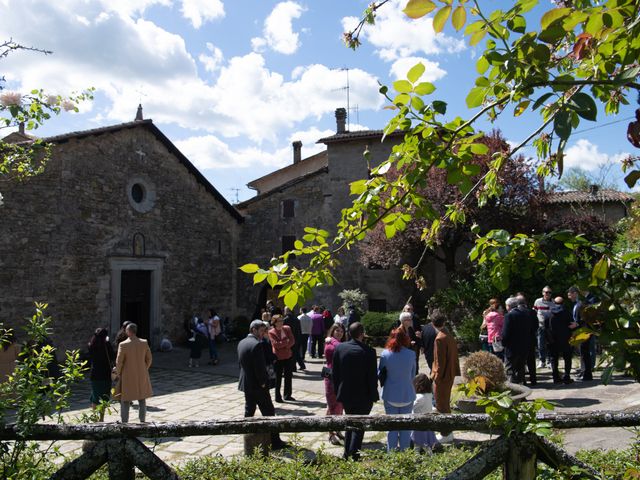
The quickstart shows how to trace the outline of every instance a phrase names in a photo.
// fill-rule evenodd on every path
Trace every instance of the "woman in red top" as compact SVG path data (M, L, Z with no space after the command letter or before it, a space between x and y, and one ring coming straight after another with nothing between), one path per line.
M329 369L333 369L333 355L337 346L346 339L345 328L341 323L334 323L329 330L325 343L324 353L326 365ZM324 377L325 394L327 402L327 410L326 415L343 415L343 404L336 399L336 394L334 390L331 378ZM329 432L329 440L332 445L340 445L341 432Z
M292 395L292 351L295 341L291 328L284 324L282 315L273 315L271 321L272 327L268 333L273 352L277 358L275 363L276 383L276 402L281 403L284 401L280 391L283 375L284 377L284 400L295 401Z

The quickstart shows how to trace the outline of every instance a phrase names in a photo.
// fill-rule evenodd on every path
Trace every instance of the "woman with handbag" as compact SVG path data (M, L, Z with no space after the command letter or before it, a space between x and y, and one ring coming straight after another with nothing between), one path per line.
M97 328L88 345L91 368L90 372L91 394L90 398L92 410L95 410L102 401L110 401L112 382L111 372L115 363L115 354L111 345L108 340L108 331L104 328ZM99 415L100 421L104 421L104 410L100 410Z
M326 415L343 415L343 404L337 400L333 386L331 376L333 365L333 356L336 348L339 343L343 342L346 338L345 328L342 323L334 323L330 328L325 342L324 355L326 363L321 372L324 379L325 394L327 402L327 410ZM341 432L330 431L329 434L329 442L333 445L341 445L340 440L344 438Z

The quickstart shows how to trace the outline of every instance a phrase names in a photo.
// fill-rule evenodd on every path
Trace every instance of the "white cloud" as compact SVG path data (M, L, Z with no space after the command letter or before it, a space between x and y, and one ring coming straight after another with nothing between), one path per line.
M291 1L286 1L277 4L264 22L263 34L264 38L253 38L251 41L253 49L258 52L267 46L276 51L283 54L288 55L295 53L300 45L298 33L293 31L293 19L300 18L305 9L298 3Z
M402 12L406 0L392 0L389 4L378 10L375 25L368 25L362 30L361 37L378 49L377 53L384 61L394 61L400 58L418 54L427 55L458 52L465 49L464 42L453 38L441 33L435 33L432 27L432 16L426 16L413 21ZM360 18L352 17L346 17L342 19L343 31L351 31L357 24Z
M192 25L195 29L199 29L203 23L219 18L223 18L225 15L224 6L221 0L182 0L181 12L185 18L191 21Z
M200 54L198 58L203 65L206 71L210 73L214 73L220 68L222 63L224 59L224 56L222 52L219 48L208 42L207 42L206 46L211 53L210 55L204 54Z
M397 60L393 63L389 73L397 79L405 79L408 71L416 64L421 63L425 66L425 71L420 78L420 81L433 82L442 78L446 75L446 71L440 68L439 63L431 61L421 57L406 57Z
M619 162L630 154L626 153L607 154L600 151L598 146L585 139L578 139L575 144L565 150L564 165L565 170L574 167L578 167L588 171L596 171L602 166L611 163Z

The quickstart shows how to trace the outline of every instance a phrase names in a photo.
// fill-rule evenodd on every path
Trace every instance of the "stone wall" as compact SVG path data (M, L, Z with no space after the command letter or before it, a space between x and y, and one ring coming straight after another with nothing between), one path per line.
M223 315L234 315L235 309L236 249L239 225L231 215L152 133L151 129L142 126L69 140L55 146L44 173L20 183L0 182L5 204L0 209L2 232L0 240L0 320L16 327L22 318L33 313L33 301L49 302L48 312L54 319L54 343L63 348L84 346L95 328L107 325L112 331L118 326L119 312L113 311L115 293L112 269L114 260L158 263L158 310L151 320L152 340L156 344L162 331L167 330L175 340L182 336L182 322L186 316L213 306ZM131 198L131 185L137 182L144 186L146 213ZM134 256L133 237L137 234L144 236L144 255Z

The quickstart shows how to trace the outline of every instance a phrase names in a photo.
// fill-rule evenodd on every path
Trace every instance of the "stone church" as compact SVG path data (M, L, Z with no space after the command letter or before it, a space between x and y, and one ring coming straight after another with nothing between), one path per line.
M150 120L144 120L140 106L135 121L43 139L53 145L52 154L43 173L18 183L0 177L4 205L0 206L0 321L12 327L33 312L33 301L49 302L48 312L54 319L53 343L62 348L83 347L96 327L106 326L114 333L125 319L139 323L140 336L157 346L164 333L174 340L184 340L183 321L213 306L224 317L253 319L267 299L277 299L278 292L264 285L256 286L238 267L248 262L266 265L272 257L292 248L295 240L301 238L307 225L334 232L343 208L350 206L349 183L367 177L369 170L387 158L402 134L388 135L382 143L382 130L349 132L346 128L346 110L336 109L336 134L317 141L327 147L324 151L303 159L301 142L294 142L291 164L249 183L258 195L233 207ZM334 310L342 303L337 294L342 290L358 288L367 294L369 310L399 310L415 292L412 282L402 281L399 269L385 270L362 265L355 250L340 253L336 286L317 288L313 301ZM428 284L432 290L446 286L444 266L430 259ZM629 198L601 193L591 199L608 208L626 208ZM29 141L29 137L16 131L4 141ZM364 150L370 150L370 164L364 159Z
M0 321L15 327L23 317L33 314L33 301L49 302L48 312L54 319L53 343L64 348L84 346L97 326L106 326L114 333L125 319L138 322L140 335L156 346L165 330L173 338L181 337L184 318L213 305L224 313L236 311L237 250L239 232L244 219L150 120L142 120L141 108L133 122L45 138L54 148L43 173L20 182L0 181L4 202L0 209L1 234L0 243Z

